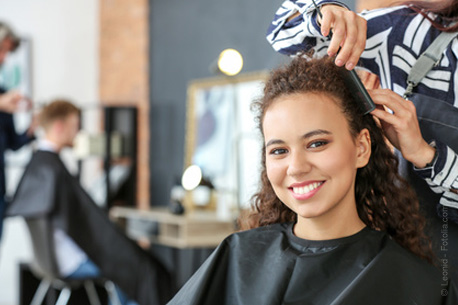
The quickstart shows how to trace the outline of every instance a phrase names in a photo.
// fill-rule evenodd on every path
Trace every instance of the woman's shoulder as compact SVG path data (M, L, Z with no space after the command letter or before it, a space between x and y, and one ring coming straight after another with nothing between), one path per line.
M418 299L418 304L457 304L458 290L454 282L449 279L448 274L448 265L446 261L441 260L434 265L408 251L392 239L388 237L382 247L378 255L371 263L371 270L373 274L377 274L375 278L369 277L365 279L369 284L373 278L375 281L383 281L387 291L391 291L396 287L403 287L404 291L414 299ZM447 301L441 298L447 296Z
M389 262L394 266L401 272L407 271L412 274L417 274L420 279L433 279L438 280L441 278L441 274L440 270L436 266L421 258L406 249L393 240L391 237L388 237L384 246L380 253L384 257L384 261Z

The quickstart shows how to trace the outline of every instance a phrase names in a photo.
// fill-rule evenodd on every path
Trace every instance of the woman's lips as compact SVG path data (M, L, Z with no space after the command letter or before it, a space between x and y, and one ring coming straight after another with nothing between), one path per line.
M325 182L326 181L315 181L311 182L298 184L294 184L288 189L292 192L293 197L299 200L304 200L310 198L316 194L320 189Z

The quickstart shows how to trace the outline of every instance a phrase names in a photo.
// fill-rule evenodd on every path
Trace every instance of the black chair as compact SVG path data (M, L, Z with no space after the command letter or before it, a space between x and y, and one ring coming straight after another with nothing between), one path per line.
M49 289L54 288L61 291L56 301L56 305L63 305L67 304L73 291L82 287L84 287L91 305L101 305L101 303L95 287L95 283L101 284L105 289L112 305L120 305L121 303L115 289L114 283L108 280L101 278L65 279L60 276L55 256L53 230L52 224L50 219L45 216L40 218L35 218L25 219L27 225L30 233L34 255L34 259L31 265L31 269L35 276L42 279L37 289L31 302L31 305L41 305Z

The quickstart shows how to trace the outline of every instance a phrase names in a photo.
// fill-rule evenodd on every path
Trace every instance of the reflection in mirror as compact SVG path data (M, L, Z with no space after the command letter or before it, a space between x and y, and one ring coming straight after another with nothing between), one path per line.
M261 97L264 82L267 77L267 72L260 72L240 74L234 77L217 77L192 81L188 88L185 168L195 163L202 169L203 176L213 184L217 193L217 212L224 217L230 214L234 209L248 207L251 198L258 186L262 144L262 138L254 119L254 114L251 110L252 101Z

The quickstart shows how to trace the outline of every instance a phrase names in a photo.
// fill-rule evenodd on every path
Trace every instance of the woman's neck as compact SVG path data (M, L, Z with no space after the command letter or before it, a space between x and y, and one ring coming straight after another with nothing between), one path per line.
M301 238L311 240L330 240L350 236L362 230L366 226L362 220L359 218L355 205L354 209L341 210L337 209L326 215L314 218L303 218L299 217L293 231L295 235Z

